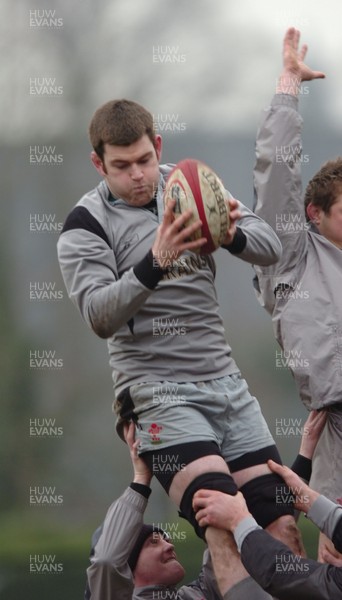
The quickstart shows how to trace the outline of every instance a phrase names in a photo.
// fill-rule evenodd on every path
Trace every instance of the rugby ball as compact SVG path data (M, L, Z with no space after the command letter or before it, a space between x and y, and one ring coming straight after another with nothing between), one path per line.
M227 193L220 179L212 169L202 162L194 159L185 159L178 163L169 174L164 191L164 203L165 207L172 199L177 201L174 209L175 217L181 214L188 209L192 209L193 215L187 222L187 226L199 219L202 221L202 228L194 233L190 240L195 240L205 236L207 240L206 244L194 252L201 254L209 254L215 251L223 242L226 236L229 225L229 207L226 203Z

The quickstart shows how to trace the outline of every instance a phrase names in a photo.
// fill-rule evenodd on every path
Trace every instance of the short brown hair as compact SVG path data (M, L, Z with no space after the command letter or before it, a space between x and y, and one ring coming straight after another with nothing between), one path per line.
M120 100L113 100L108 102L96 110L89 127L89 136L93 148L99 157L103 160L105 143L109 144L123 146L127 146L138 140L146 133L155 147L155 134L152 115L142 106L135 102L124 99Z
M331 207L336 201L338 195L342 193L342 157L339 157L334 160L329 161L323 165L316 175L309 181L306 189L304 201L306 216L308 221L307 208L310 203L321 208L325 214L329 214Z

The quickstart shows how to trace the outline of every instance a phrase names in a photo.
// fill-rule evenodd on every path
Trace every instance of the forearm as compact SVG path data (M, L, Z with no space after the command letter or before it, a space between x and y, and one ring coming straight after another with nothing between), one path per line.
M264 590L282 600L305 600L318 597L324 600L329 600L334 597L334 592L339 592L327 564L323 565L310 559L305 559L295 555L282 543L271 536L264 530L257 530L249 533L242 544L241 553L241 559L246 569Z
M104 562L113 566L125 565L138 536L143 522L143 516L147 505L148 497L151 490L146 486L142 486L138 492L137 484L132 484L134 490L130 487L126 489L122 496L111 505L108 511L104 521L102 533L96 546L93 561ZM142 495L142 488L146 488Z
M92 293L89 303L88 312L88 317L92 328L100 337L107 338L114 334L119 328L126 324L139 310L153 292L157 284L161 279L163 275L163 271L159 267L154 265L149 253L149 258L146 257L134 268L126 272L119 280L101 288Z
M58 255L60 266L67 291L70 298L78 308L82 316L87 323L100 337L108 338L129 321L143 305L152 293L163 275L163 271L154 264L151 252L146 256L134 267L126 271L120 278L112 249L105 242L91 232L77 229L62 234L58 243Z
M245 569L242 565L232 533L219 529L208 527L206 531L206 539L209 549L216 580L218 587L222 596L232 587L246 578L248 575Z
M283 264L288 271L289 266L296 265L306 247L307 227L302 196L301 173L302 149L301 132L302 120L298 112L298 99L289 95L275 95L270 106L266 113L257 135L256 152L256 162L254 170L254 184L256 199L255 212L269 224L277 234L283 245L283 257L276 267L278 272Z
M312 504L307 513L307 517L324 533L331 539L334 539L339 547L336 549L340 552L342 552L342 506L333 502L324 496L320 495Z

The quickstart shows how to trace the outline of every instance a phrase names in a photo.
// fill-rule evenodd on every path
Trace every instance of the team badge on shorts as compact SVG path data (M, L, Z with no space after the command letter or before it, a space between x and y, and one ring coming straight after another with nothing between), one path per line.
M150 433L151 437L151 443L153 444L157 444L161 443L161 440L159 436L160 431L164 428L163 427L156 424L157 423L152 423L151 426L148 431Z

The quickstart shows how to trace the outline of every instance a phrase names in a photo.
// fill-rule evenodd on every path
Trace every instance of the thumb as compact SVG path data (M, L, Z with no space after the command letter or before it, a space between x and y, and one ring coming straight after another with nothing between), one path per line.
M270 469L274 472L280 475L283 473L283 467L271 459L267 461L267 463Z
M314 78L324 78L326 77L324 73L319 71L314 71Z

